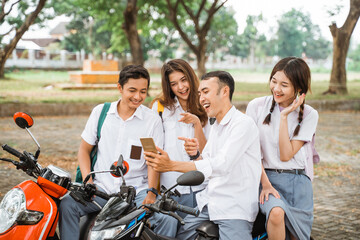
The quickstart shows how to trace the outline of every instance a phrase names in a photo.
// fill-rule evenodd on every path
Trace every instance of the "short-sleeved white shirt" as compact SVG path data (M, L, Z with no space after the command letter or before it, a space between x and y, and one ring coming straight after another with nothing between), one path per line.
M204 173L205 177L209 180L207 187L196 196L199 209L201 210L206 205L208 205L210 220L231 219L239 219L253 222L258 212L258 199L261 171L261 158L259 136L257 127L252 119L239 111L233 106L226 114L220 123L216 122L211 126L209 137L202 154L203 159L194 162L198 170Z
M144 189L148 188L148 181L147 166L143 154L140 138L145 137L152 137L158 147L163 145L163 129L160 117L150 109L142 105L138 107L132 116L125 121L120 117L117 111L117 106L120 101L112 102L102 127L100 140L98 144L97 161L94 167L94 171L109 170L112 164L117 161L121 153L124 159L129 165L129 171L125 176L126 184L134 186L138 192ZM104 104L100 104L93 109L81 136L84 141L91 145L95 145L97 137L97 129L98 121ZM114 193L119 192L122 182L121 178L115 178L109 173L103 173L95 175L94 183L102 188L108 193ZM132 146L141 147L140 159L132 159L130 156Z
M193 124L187 124L179 121L182 117L181 113L185 113L178 101L177 97L175 97L176 102L171 110L169 107L164 107L164 110L162 114L162 118L164 130L164 149L168 154L171 159L177 161L191 161L187 153L184 148L184 141L178 139L180 136L188 138L194 138L194 128ZM175 172L165 172L160 174L160 183L167 188L171 187L176 181L176 179L183 173ZM204 182L203 184L196 186L188 187L190 186L179 186L175 188L182 194L186 194L190 193L190 187L194 191L198 191L205 188L206 183ZM210 123L207 123L203 129L206 139L207 137ZM152 108L157 114L158 104L158 100L153 104Z
M259 128L263 162L264 168L277 169L302 169L307 168L307 156L308 152L304 146L295 154L293 158L286 162L280 161L279 138L280 116L280 109L277 102L271 115L271 120L269 125L263 124L264 119L269 113L272 102L272 96L267 96L254 99L248 104L246 112L255 122ZM310 106L305 104L304 108L303 117L298 135L294 137L293 135L294 131L298 124L298 116L300 108L297 109L289 114L287 118L288 122L288 128L290 140L300 140L306 142L311 142L315 133L318 120L318 112Z

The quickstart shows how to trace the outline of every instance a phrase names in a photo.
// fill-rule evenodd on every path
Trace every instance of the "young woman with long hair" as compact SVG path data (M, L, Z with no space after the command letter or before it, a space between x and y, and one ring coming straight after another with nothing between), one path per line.
M308 146L312 143L318 120L318 112L310 106L305 104L305 96L310 91L311 79L310 69L303 59L294 57L288 57L279 61L272 70L270 77L270 88L272 95L254 99L249 103L246 113L253 118L259 128L263 169L261 178L260 209L262 213L266 215L266 227L269 239L284 239L289 237L293 239L310 239L313 217L313 193L310 175L306 170L310 167L308 159L313 153Z
M161 78L162 92L160 96L154 99L152 109L161 115L165 134L164 145L164 149L169 155L171 159L175 159L181 161L190 161L197 158L196 156L189 156L184 149L184 141L178 139L178 137L193 138L197 138L199 143L199 148L201 152L206 143L206 135L208 127L208 118L206 113L199 101L198 89L199 85L199 80L192 67L185 61L181 59L175 59L169 61L162 66L161 73ZM194 193L204 188L204 185L191 187L183 186L176 187L182 196L178 199L179 203L185 205L192 207L196 207L196 201ZM161 184L168 188L173 184L181 173L172 172L161 173L160 180ZM180 213L184 217L185 215Z

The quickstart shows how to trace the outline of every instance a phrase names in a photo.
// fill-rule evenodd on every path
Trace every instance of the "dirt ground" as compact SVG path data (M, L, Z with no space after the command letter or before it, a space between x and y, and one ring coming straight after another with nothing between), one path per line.
M360 187L358 179L360 175L360 112L320 112L320 115L316 139L316 148L322 161L315 168L315 179L313 183L314 191L314 215L313 238L318 239L357 239L356 235L360 232L360 208L359 193ZM80 141L80 135L86 123L88 116L66 116L62 117L38 117L34 118L35 123L31 130L41 146L41 153L39 161L42 166L53 164L70 171L73 177L77 165L76 156ZM36 152L36 146L26 131L17 127L12 118L0 118L0 144L7 144L21 151L26 150L30 152ZM7 191L20 182L29 178L21 171L16 170L10 163L0 162L0 200ZM9 156L1 148L0 153L1 157Z

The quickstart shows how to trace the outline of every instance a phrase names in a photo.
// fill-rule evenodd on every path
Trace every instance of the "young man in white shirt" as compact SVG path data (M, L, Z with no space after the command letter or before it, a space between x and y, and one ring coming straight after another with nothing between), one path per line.
M94 166L94 171L109 170L112 164L117 161L121 154L130 167L125 177L127 185L135 186L136 192L136 196L135 201L138 207L143 204L156 202L156 188L158 184L159 173L147 166L141 153L142 149L140 141L141 137L152 137L156 143L161 146L163 143L163 130L160 117L150 109L142 105L145 99L150 82L150 77L148 71L143 67L139 65L131 65L125 67L120 73L119 77L118 88L121 94L121 99L111 104L102 127L100 140L98 143L97 160ZM106 201L99 197L94 197L92 202L87 203L85 206L77 202L70 196L66 196L61 202L60 207L60 235L62 239L79 239L79 221L81 216L98 211L105 205ZM82 138L78 154L78 160L83 179L90 173L90 155L92 148L96 145L98 120L103 107L103 103L94 108L89 118L85 128L81 136ZM109 194L119 192L122 182L121 178L115 178L109 173L102 173L95 175L95 179L90 179L88 183L94 183L97 188ZM176 236L177 222L175 219L165 215L159 214L155 214L152 223L157 233L171 237Z
M196 229L203 221L210 220L219 226L220 239L251 239L252 226L258 212L258 194L261 172L261 158L258 129L252 119L239 111L232 105L231 101L234 88L234 80L229 73L222 71L217 71L204 74L199 88L200 102L204 107L209 117L216 118L215 122L211 127L209 137L202 154L193 162L180 162L175 160L170 160L167 153L158 147L160 154L145 152L147 164L160 172L172 171L185 172L193 170L200 170L209 181L207 187L196 196L198 207L201 212L198 218L188 215L185 219L185 225L180 228L177 238L182 239L193 239L196 234ZM185 148L190 156L198 155L196 139L181 138L185 141Z

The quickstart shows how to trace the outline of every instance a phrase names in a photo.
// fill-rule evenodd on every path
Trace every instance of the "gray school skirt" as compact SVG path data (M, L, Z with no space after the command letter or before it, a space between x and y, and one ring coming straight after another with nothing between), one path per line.
M260 204L260 209L262 213L266 215L266 225L267 223L269 214L272 208L277 207L281 207L285 213L285 224L288 231L298 239L310 239L311 230L313 221L313 195L312 184L310 180L307 176L289 173L279 173L272 171L265 171L273 187L277 190L281 197L279 200L272 195L269 195L269 200L264 202L264 204ZM286 239L290 239L288 233Z

